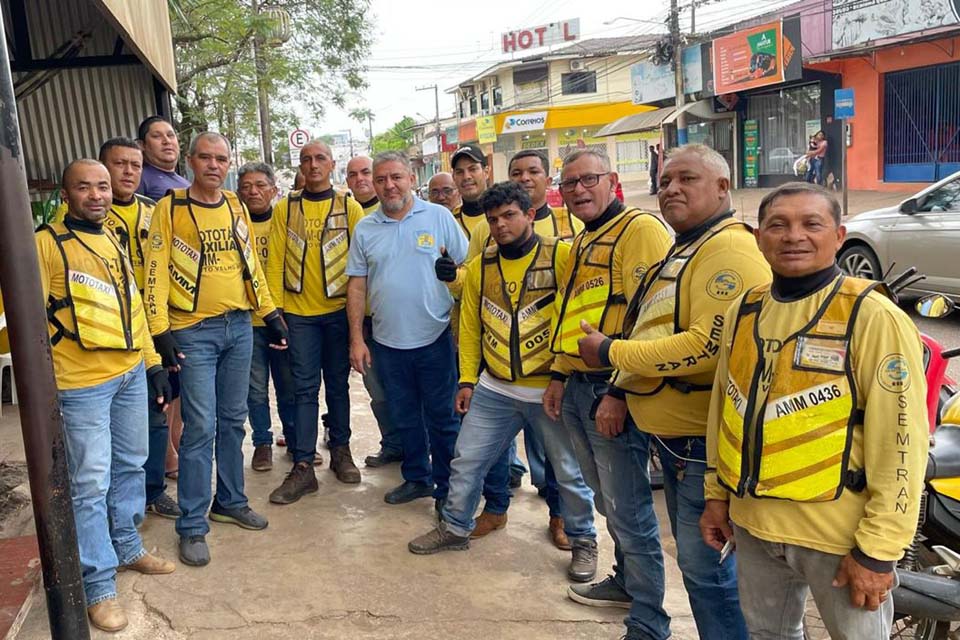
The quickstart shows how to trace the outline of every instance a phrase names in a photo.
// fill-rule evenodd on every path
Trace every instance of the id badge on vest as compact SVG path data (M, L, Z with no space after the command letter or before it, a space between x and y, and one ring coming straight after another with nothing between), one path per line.
M676 280L680 273L683 269L687 262L688 258L671 258L666 264L658 275L658 279L669 280Z
M844 338L821 337L802 335L797 338L797 345L794 355L793 365L795 369L843 374L846 369L846 361L848 349L848 341Z

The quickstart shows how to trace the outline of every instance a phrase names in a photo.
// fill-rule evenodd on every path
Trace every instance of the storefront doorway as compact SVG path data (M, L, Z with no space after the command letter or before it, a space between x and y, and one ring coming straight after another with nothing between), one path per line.
M764 187L773 186L797 179L794 169L795 161L806 153L810 136L824 128L821 119L821 87L818 83L780 89L773 92L750 95L747 101L746 121L756 128L758 141L755 158L748 153L747 161L756 162L755 173L758 177L758 186ZM832 170L828 165L824 170L824 176ZM745 175L751 175L750 168L745 168Z

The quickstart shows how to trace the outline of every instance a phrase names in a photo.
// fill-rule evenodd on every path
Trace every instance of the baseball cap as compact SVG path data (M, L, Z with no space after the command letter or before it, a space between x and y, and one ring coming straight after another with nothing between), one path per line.
M480 146L474 143L470 143L459 147L453 154L451 158L451 167L455 167L457 162L460 157L466 156L486 167L487 163L487 160L485 155Z

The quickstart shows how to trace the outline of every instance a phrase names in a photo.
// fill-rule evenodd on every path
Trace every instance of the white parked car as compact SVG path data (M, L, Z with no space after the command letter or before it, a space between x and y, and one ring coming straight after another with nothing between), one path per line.
M895 272L914 266L927 277L905 293L939 292L950 296L956 301L960 301L960 271L957 267L957 257L960 252L960 171L924 189L896 206L863 213L846 222L847 236L838 258L839 266L848 274L871 279L879 279L891 264L896 264Z

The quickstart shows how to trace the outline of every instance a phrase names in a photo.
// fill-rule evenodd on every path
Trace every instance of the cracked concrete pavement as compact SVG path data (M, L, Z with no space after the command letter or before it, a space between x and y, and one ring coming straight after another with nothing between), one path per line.
M140 639L265 640L294 637L315 639L440 638L614 639L623 635L623 610L585 607L567 599L565 571L570 553L554 549L547 536L548 511L526 476L512 503L507 527L471 544L471 550L416 557L406 550L407 541L434 525L433 500L421 500L392 507L382 501L383 494L401 481L397 464L377 470L362 468L362 457L377 450L378 436L360 376L351 374L353 452L364 476L361 485L341 485L329 470L327 450L322 450L325 466L317 469L321 490L289 506L270 505L266 496L281 482L288 467L284 449L275 447L273 471L262 473L246 470L246 486L251 506L269 518L270 526L262 532L246 531L231 525L212 523L208 538L213 562L203 569L178 564L174 575L144 576L128 572L118 574L119 598L131 621L127 629L117 634L92 633L94 638ZM657 505L666 555L667 585L665 608L673 618L673 638L691 640L697 636L675 559L676 553L663 506L662 490L657 492ZM176 559L176 540L172 521L148 515L141 531L147 548L167 558ZM41 594L17 637L21 640L48 639L46 606ZM600 557L598 579L611 567L613 549L602 518L598 518ZM253 448L247 439L244 455L248 465Z

